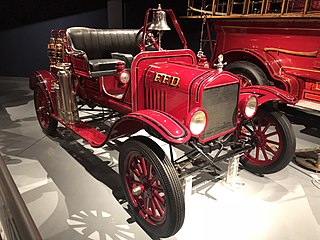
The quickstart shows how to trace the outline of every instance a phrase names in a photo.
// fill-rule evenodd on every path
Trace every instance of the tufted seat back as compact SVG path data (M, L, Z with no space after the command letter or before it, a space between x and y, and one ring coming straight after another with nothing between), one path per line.
M111 53L116 52L130 54L134 56L139 53L139 49L136 43L136 36L139 30L133 29L95 29L83 27L73 27L67 29L67 36L70 44L73 49L81 50L85 52L89 60L94 59L112 58Z

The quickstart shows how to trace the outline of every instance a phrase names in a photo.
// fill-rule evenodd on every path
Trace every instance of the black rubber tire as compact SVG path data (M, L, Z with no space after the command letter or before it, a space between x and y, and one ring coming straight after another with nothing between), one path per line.
M155 142L148 138L139 136L130 138L123 144L120 150L119 163L119 170L122 184L126 198L137 222L146 232L152 236L161 237L168 237L173 235L180 230L184 222L185 210L184 194L176 171L171 163L163 151ZM145 186L144 191L136 195L132 194L132 190L138 184ZM146 183L146 179L149 179L148 174L158 177L158 181L155 181L151 186L150 182ZM141 176L138 178L133 171L139 169L139 165L141 167L139 172ZM155 204L157 202L161 204L160 210L150 203ZM159 218L154 217L153 209L158 212ZM145 173L142 171L143 161L144 160L146 168ZM163 218L159 214L162 210L165 213ZM159 202L158 194L164 202ZM149 210L150 214L146 214ZM145 184L140 184L144 181ZM151 210L147 207L150 206ZM157 188L153 185L155 184Z
M49 99L43 89L37 84L34 90L34 104L37 117L39 123L44 133L48 135L53 135L56 131L58 123L56 119L52 118L50 115L52 107L51 108L52 105ZM51 106L48 105L50 104Z
M242 125L246 130L241 133L250 138L257 146L251 151L246 152L241 158L240 161L245 169L256 174L268 174L277 172L285 168L294 157L296 145L296 139L291 124L286 116L281 112L274 109L270 111L259 109L257 113L253 119Z
M225 70L229 71L235 74L245 76L243 77L247 78L251 81L251 85L270 85L270 84L266 75L258 66L250 62L246 61L237 61L226 65Z

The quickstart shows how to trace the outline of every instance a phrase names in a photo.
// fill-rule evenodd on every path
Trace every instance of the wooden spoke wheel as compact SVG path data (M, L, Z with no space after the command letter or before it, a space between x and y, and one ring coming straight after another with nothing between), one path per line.
M151 235L159 237L168 237L174 235L183 225L185 210L184 197L178 176L173 166L160 147L153 141L145 137L135 137L127 140L121 148L120 153L119 167L122 183L126 197L136 219L142 228Z
M240 136L249 138L254 145L255 143L255 148L250 151L246 152L240 160L245 169L255 173L263 174L268 173L273 173L281 170L288 165L294 156L296 144L295 136L290 123L286 116L282 113L278 111L267 111L260 109L257 113L254 118L242 124Z

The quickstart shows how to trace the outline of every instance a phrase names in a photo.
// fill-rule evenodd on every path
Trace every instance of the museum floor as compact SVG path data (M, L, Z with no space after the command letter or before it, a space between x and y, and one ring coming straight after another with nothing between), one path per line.
M150 238L130 216L122 192L117 167L118 151L106 148L93 149L68 131L59 126L57 137L47 137L41 131L34 112L33 93L28 88L27 78L12 78L0 77L0 151L43 238L52 240L91 239L143 240ZM320 239L320 189L315 186L312 180L320 178L320 174L301 168L293 161L281 172L260 177L243 170L240 171L238 179L239 187L231 190L223 184L209 178L210 175L203 174L194 184L192 194L186 197L186 215L183 227L171 240L216 239L250 239L313 240ZM317 128L306 129L303 125L294 124L297 141L297 149L312 148L320 145L319 122Z

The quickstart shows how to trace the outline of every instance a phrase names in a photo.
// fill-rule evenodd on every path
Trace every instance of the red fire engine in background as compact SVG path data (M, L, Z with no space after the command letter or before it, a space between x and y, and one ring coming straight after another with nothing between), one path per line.
M259 1L247 0L220 0L216 1L206 0L188 0L188 19L206 18L208 34L207 38L210 42L211 56L210 66L213 65L219 54L223 54L225 59L228 64L225 69L238 75L243 81L243 85L273 85L290 93L298 99L296 106L320 111L320 0L263 0ZM215 33L215 42L213 39Z

